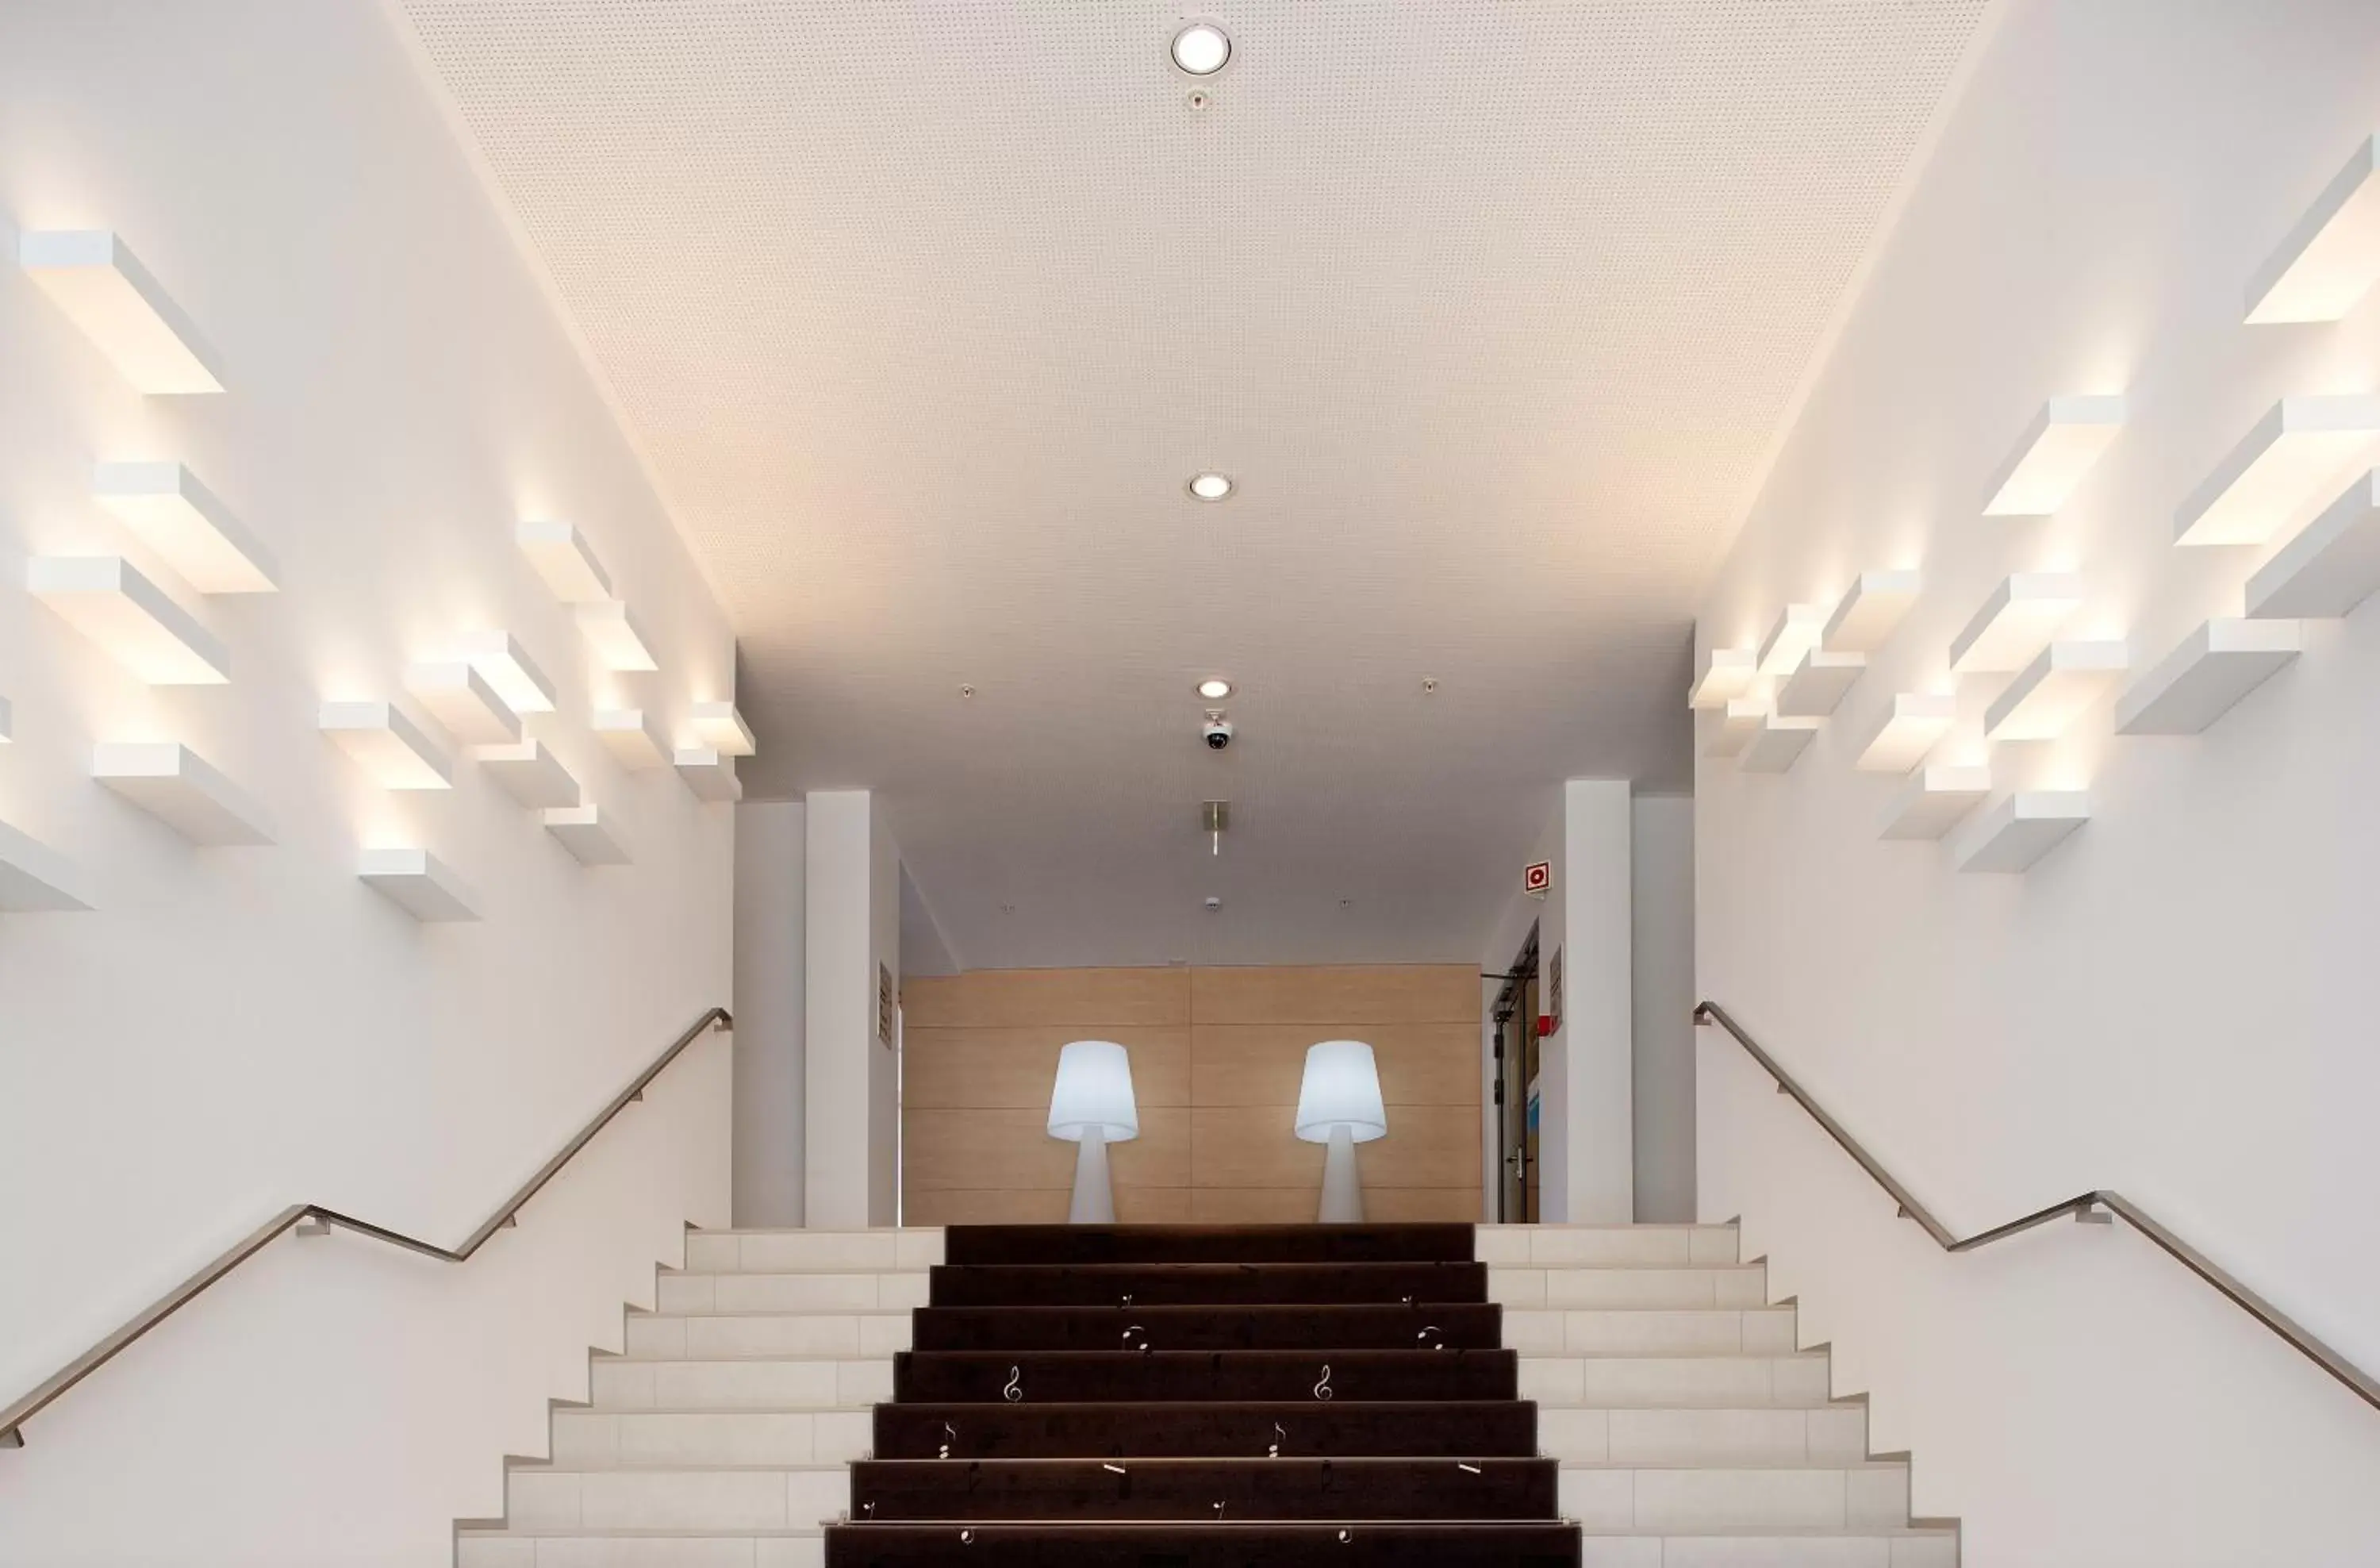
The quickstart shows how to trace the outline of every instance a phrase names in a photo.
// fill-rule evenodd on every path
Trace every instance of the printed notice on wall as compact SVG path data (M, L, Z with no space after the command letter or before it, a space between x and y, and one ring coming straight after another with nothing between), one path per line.
M1556 1019L1558 1028L1563 1015L1563 986L1562 950L1557 947L1552 955L1548 966L1549 975L1548 980L1549 1004L1545 1015Z
M892 1047L894 1039L894 1018L895 1007L893 981L887 966L880 962L880 986L878 1035L880 1044L888 1049Z

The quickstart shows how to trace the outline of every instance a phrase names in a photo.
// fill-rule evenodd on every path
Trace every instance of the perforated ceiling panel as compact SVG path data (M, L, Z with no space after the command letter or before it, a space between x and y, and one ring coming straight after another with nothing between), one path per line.
M1985 8L1985 0L1232 0L1207 9L1235 43L1203 109L1165 55L1183 11L1141 0L888 4L872 0L401 0L430 61L576 320L739 627L756 794L866 784L882 790L918 885L965 964L1474 957L1563 775L1623 775L1673 789L1691 778L1682 705L1692 607ZM1196 676L1233 677L1241 742L1220 758L1200 746ZM1234 822L1220 860L1196 829L1200 799L1230 796ZM1188 501L1184 480L1215 467L1242 483L1223 505Z

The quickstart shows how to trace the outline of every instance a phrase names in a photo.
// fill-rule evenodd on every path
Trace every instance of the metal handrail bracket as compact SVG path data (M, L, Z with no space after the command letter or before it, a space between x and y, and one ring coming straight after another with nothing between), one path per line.
M1719 1027L1861 1166L1898 1203L1901 1214L1916 1222L1946 1253L1970 1252L2066 1216L2104 1222L2108 1214L2119 1218L2376 1409L2380 1407L2380 1382L2120 1194L2104 1188L2083 1193L1962 1239L1942 1223L1719 1005L1706 1000L1694 1008L1694 1022Z
M285 1208L0 1412L0 1449L23 1447L23 1424L287 1231L317 1235L340 1227L446 1263L467 1262L499 1230L515 1224L516 1213L627 1105L642 1099L645 1088L698 1039L711 1029L731 1030L734 1021L725 1007L710 1007L460 1244L450 1249L316 1204L299 1204Z

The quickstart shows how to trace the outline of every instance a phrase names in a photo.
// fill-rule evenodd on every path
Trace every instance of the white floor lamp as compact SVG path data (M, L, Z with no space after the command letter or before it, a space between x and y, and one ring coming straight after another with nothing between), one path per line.
M1079 1040L1062 1047L1047 1127L1051 1137L1079 1144L1069 1216L1069 1223L1113 1223L1115 1216L1105 1147L1109 1142L1129 1140L1138 1136L1136 1105L1125 1047L1107 1040Z
M1386 1134L1385 1113L1373 1049L1365 1041L1324 1040L1308 1048L1294 1129L1300 1140L1328 1144L1318 1222L1359 1222L1364 1219L1355 1143L1377 1140Z

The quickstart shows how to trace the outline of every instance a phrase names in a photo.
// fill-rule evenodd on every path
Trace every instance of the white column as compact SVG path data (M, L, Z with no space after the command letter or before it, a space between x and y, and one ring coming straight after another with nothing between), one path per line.
M1564 785L1562 844L1553 895L1561 904L1561 920L1545 922L1544 932L1559 931L1563 965L1563 994L1559 1031L1544 1042L1541 1052L1541 1204L1548 1222L1626 1223L1633 1221L1632 891L1630 784L1623 780L1570 780ZM1551 1010L1549 966L1554 948L1548 941L1541 954L1541 1004Z
M754 802L735 808L735 833L733 1123L733 1222L741 1228L794 1227L804 1223L805 1076L805 807L797 802Z
M804 1221L810 1227L857 1227L894 1223L897 1199L898 1066L896 1053L879 1039L880 976L888 977L897 994L899 977L899 862L897 849L868 791L813 792L806 800Z

